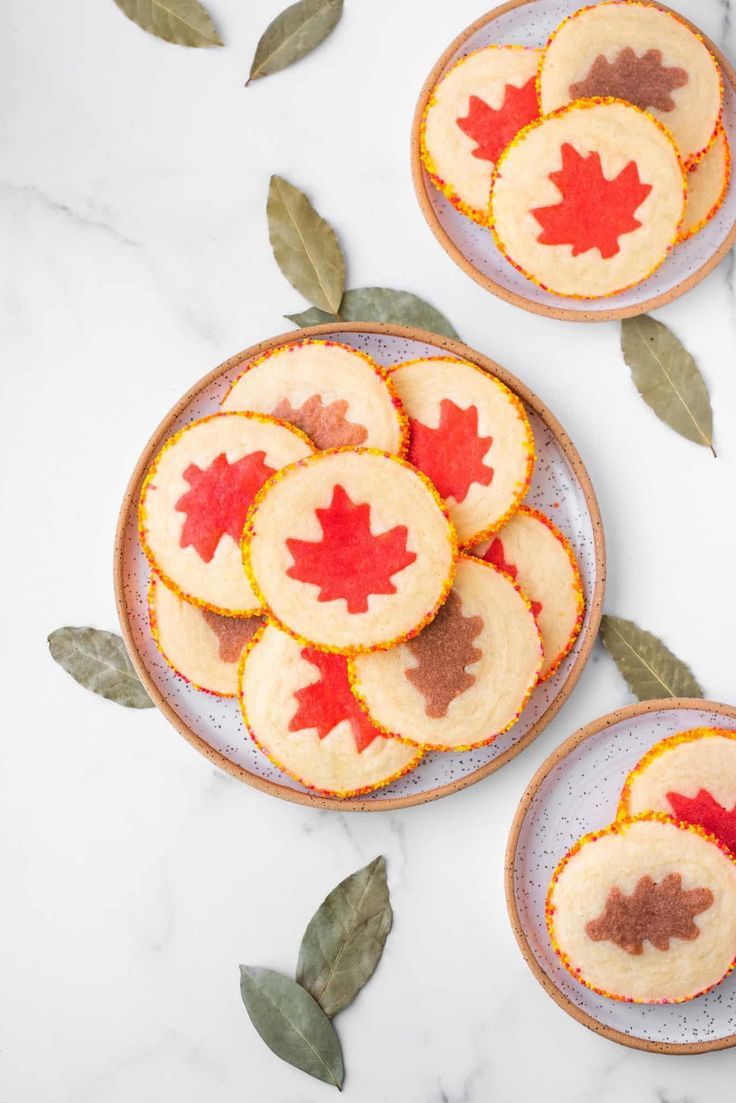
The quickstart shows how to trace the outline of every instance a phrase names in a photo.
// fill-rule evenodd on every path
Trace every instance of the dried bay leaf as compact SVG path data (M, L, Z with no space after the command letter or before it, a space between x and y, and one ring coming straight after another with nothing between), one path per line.
M240 985L242 998L251 1021L266 1045L283 1060L316 1078L340 1088L344 1078L344 1068L340 1042L330 1020L311 995L290 978L269 969L240 965Z
M641 396L660 419L681 435L698 444L709 447L715 456L712 439L712 412L707 387L694 359L668 327L645 314L622 320L621 345L624 358L631 371L633 380Z
M102 697L129 708L150 708L154 706L133 668L121 637L116 634L88 627L62 627L52 632L48 637L48 644L52 658L68 672L79 684Z
M354 322L379 322L420 328L456 339L459 335L445 316L424 300L410 292L379 287L365 287L346 291L340 304L338 314L330 314L313 308L298 314L285 316L300 328L339 320Z
M670 697L703 697L703 691L689 668L679 659L654 635L638 627L634 622L619 617L603 615L600 632L603 643L615 662L633 694L640 700Z
M223 45L212 19L198 0L113 0L127 17L148 33L171 43L191 47L210 47Z
M301 0L285 9L269 24L258 43L246 85L260 78L277 72L289 66L309 53L329 35L340 19L343 11L343 0Z
M340 245L332 228L317 212L305 194L282 178L275 175L271 177L267 205L269 237L275 258L284 276L313 306L333 314L338 310L344 292L345 264Z
M379 962L392 924L392 912L386 878L385 859L381 856L342 881L324 900L308 924L300 946L297 973L297 982L307 989L330 1018L351 1003L373 973Z

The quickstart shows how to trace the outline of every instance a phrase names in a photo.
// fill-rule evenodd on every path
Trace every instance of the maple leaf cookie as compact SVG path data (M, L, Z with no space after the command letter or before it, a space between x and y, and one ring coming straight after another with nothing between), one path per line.
M518 131L540 114L535 81L542 51L526 47L490 45L459 60L440 80L431 94L421 128L420 144L422 161L433 182L459 210L477 222L485 225L488 215L488 198L493 167L501 152Z
M169 438L152 462L142 488L139 505L139 529L142 546L151 565L166 584L187 600L220 613L242 616L258 611L260 604L243 572L240 541L248 509L262 485L281 468L314 452L305 435L293 427L256 413L219 413L190 424Z
M600 831L584 836L565 856L553 875L546 902L547 923L552 944L561 961L577 980L605 997L637 1003L670 1003L692 999L718 984L732 968L736 954L736 862L726 849L699 828L683 824L655 812L616 822Z
M489 564L470 556L460 555L454 587L434 620L418 636L390 650L355 656L350 663L354 691L376 726L410 743L437 750L465 750L488 744L516 721L538 679L542 661L542 646L539 631L527 600L510 578Z
M721 126L713 143L702 158L687 173L687 196L684 216L679 237L680 242L686 240L701 230L715 215L724 201L729 185L731 170L731 157L729 143L724 129Z
M388 784L415 767L423 753L386 736L373 726L356 701L350 689L346 657L305 646L270 624L259 632L245 652L241 663L239 696L244 720L252 739L277 766L306 787L338 797L355 796Z
M455 568L456 538L454 529L434 488L424 476L395 456L368 449L337 449L319 453L282 471L262 488L250 512L243 539L244 564L256 592L275 620L296 637L329 651L348 652L386 647L417 632L434 615L450 587Z
M731 851L736 852L736 731L711 728L699 728L673 735L656 743L629 774L624 785L619 806L619 816L625 817L646 811L664 812L682 821L698 825L721 840Z
M544 514L523 506L495 535L472 548L472 554L480 557L510 575L518 584L529 599L541 632L544 648L544 661L540 674L540 682L550 677L570 650L581 628L584 609L584 602L580 572L569 542Z
M409 416L410 438L407 458L430 478L447 504L461 544L470 544L497 529L516 508L528 489L534 462L534 437L521 401L498 379L472 364L448 356L415 360L398 365L392 370L391 378Z
M335 342L315 340L296 342L275 348L250 363L234 383L222 402L223 410L255 410L284 420L304 431L319 449L346 446L368 446L403 455L408 434L406 418L386 371L363 352Z
M151 578L148 595L150 624L153 637L164 658L174 671L196 688L224 697L236 697L238 685L238 665L243 649L263 623L260 616L244 617L224 616L186 601L162 583L154 574Z
M624 0L611 0L581 9L563 22L550 38L539 69L539 90L542 112L549 113L576 99L596 97L617 97L650 112L666 125L678 146L683 161L692 162L704 152L713 138L720 117L723 91L719 66L699 36L676 15L654 5Z
M529 125L504 152L496 168L491 193L492 228L498 247L522 274L548 291L564 296L589 299L615 294L645 279L661 264L677 237L684 210L686 189L683 169L671 137L655 119L638 108L618 100L580 100Z

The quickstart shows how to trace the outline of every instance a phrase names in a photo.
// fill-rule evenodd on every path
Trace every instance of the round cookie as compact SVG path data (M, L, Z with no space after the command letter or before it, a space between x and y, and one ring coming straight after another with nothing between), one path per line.
M724 129L720 127L713 143L704 155L689 171L687 177L688 189L684 217L679 236L679 241L687 240L702 229L715 215L724 201L728 188L731 171L731 157L729 143Z
M620 821L580 839L557 867L550 885L545 909L551 942L561 961L578 981L605 997L637 1003L669 1003L690 1000L718 984L732 968L736 954L736 862L727 850L699 828L679 823L662 814L652 813Z
M403 455L408 435L406 418L385 370L363 352L332 341L307 340L277 347L250 363L232 385L222 403L223 410L255 410L284 420L304 431L319 449L346 446L368 446Z
M581 100L537 121L521 132L502 155L496 167L491 192L491 225L498 248L523 275L550 292L567 297L592 299L612 295L644 280L663 262L676 239L684 211L686 188L683 169L671 137L657 120L632 105L616 100Z
M244 720L254 742L281 769L308 788L339 797L355 796L389 784L416 766L423 753L384 736L366 717L351 694L345 657L309 648L269 624L255 636L241 659L239 697Z
M148 590L149 617L152 635L163 657L175 672L198 689L223 697L235 697L238 689L238 665L243 649L263 623L261 616L243 617L224 616L192 604L184 600L152 574Z
M168 439L152 462L143 484L139 505L139 532L143 549L152 566L168 586L189 601L225 615L250 615L261 606L243 571L240 549L240 539L249 505L268 478L284 466L313 453L313 447L304 434L289 425L259 414L236 412L210 415L187 426Z
M595 97L617 97L650 112L666 125L678 146L683 161L691 163L701 155L711 142L721 113L723 90L719 66L701 39L675 14L653 5L623 0L611 0L581 9L564 21L551 37L541 61L538 84L542 112L549 114L573 100Z
M472 553L506 572L518 584L529 599L541 633L544 650L544 659L539 681L544 681L554 673L570 650L581 628L584 610L584 602L580 572L569 542L545 515L538 511L522 506L494 536L472 548Z
M538 679L542 661L541 636L527 600L508 576L474 557L460 555L454 585L437 616L418 636L388 651L356 656L349 662L354 692L377 727L410 743L436 750L466 750L488 744L516 721Z
M289 467L268 482L256 498L243 534L243 559L256 594L280 626L300 640L328 651L348 653L386 647L417 633L433 616L449 590L455 570L456 534L442 503L430 482L406 462L388 454L368 449L328 449Z
M409 417L410 431L408 459L428 476L446 502L461 544L470 544L497 529L516 508L528 490L533 468L535 451L533 434L521 401L501 381L474 365L451 357L430 357L399 364L392 370L391 377Z
M493 166L501 152L516 133L539 114L536 79L542 51L528 47L489 45L461 58L439 81L433 90L426 108L420 134L420 148L422 161L435 186L462 212L478 223L486 224L488 216L488 200Z
M736 852L736 731L711 728L701 728L679 733L657 742L628 775L621 796L618 813L621 818L647 811L667 813L682 821L698 825L718 838L732 851Z

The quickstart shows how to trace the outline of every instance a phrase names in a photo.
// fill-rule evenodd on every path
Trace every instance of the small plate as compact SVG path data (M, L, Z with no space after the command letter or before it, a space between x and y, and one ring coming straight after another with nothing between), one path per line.
M115 584L118 612L126 645L136 669L156 705L183 736L205 756L236 777L274 795L300 803L342 810L384 810L422 803L466 787L504 765L543 730L570 694L592 649L600 621L605 575L603 530L595 495L581 460L565 431L536 395L497 364L459 342L414 329L364 323L315 326L273 338L232 357L196 384L163 420L144 449L125 494L118 523L115 551ZM163 441L182 426L217 410L232 381L248 361L276 346L313 337L333 339L363 350L385 366L420 357L447 354L468 360L497 376L522 398L530 418L538 452L532 486L524 501L547 512L572 543L580 565L587 609L580 637L554 676L535 689L518 722L491 745L468 753L427 753L417 768L389 786L359 799L340 800L311 793L279 771L255 746L243 728L237 701L199 692L171 671L154 644L148 625L147 590L150 571L137 535L137 504L143 476Z
M412 130L412 172L417 196L428 225L452 259L481 286L507 301L534 313L574 321L606 321L647 312L679 297L702 280L727 253L736 240L736 172L732 175L725 201L713 219L696 235L676 248L651 277L627 291L599 300L573 300L546 292L521 275L497 250L489 230L464 217L433 185L420 159L420 127L426 104L437 81L455 61L481 47L492 44L516 44L541 47L563 19L584 5L582 0L512 0L481 17L454 40L436 64L420 92ZM732 149L736 149L736 73L727 59L713 42L703 35L703 40L716 57L723 71L725 91L723 120Z
M576 732L547 759L534 776L520 804L511 828L506 857L506 899L512 926L525 959L542 987L566 1012L596 1033L630 1047L664 1053L694 1053L736 1046L736 971L710 992L686 1003L663 1005L639 1005L603 998L574 980L555 955L549 940L545 919L545 899L553 870L578 838L613 821L626 775L655 742L677 732L702 726L736 728L736 707L701 699L672 699L643 702L608 714Z

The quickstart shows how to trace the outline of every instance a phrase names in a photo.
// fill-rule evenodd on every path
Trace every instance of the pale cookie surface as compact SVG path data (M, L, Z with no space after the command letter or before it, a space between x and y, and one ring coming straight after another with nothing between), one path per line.
M549 113L575 99L610 96L626 100L658 117L671 132L685 161L695 158L706 149L713 136L720 115L722 99L721 78L717 63L701 39L676 16L651 5L614 0L582 9L563 23L553 35L544 54L540 70L539 85L542 112Z
M263 623L260 617L228 617L202 608L184 600L172 591L153 575L149 587L149 611L151 628L156 644L170 666L182 677L198 689L222 696L233 697L237 695L238 679L238 665L243 649Z
M259 489L275 471L314 452L302 432L258 414L229 413L216 414L191 424L169 439L152 463L142 489L139 510L139 527L143 548L154 569L183 596L214 611L244 615L258 610L260 603L249 584L242 565L240 540L248 508Z
M584 606L580 573L569 543L547 517L523 506L493 537L471 548L471 552L512 576L529 599L541 632L544 648L544 660L539 680L545 680L555 671L572 646L581 626Z
M427 358L400 364L390 374L409 417L410 431L408 459L428 476L446 502L462 544L468 544L499 527L527 492L534 462L534 438L521 401L499 380L477 367L454 358Z
M391 452L401 452L405 444L406 430L405 418L384 370L367 355L350 347L329 341L305 341L278 347L251 363L235 382L222 403L223 410L253 410L274 416L295 425L308 435L318 449L363 445Z
M720 128L715 141L702 158L689 170L687 178L688 187L685 214L680 233L680 241L685 240L703 228L717 212L724 200L730 179L731 165L730 147L724 130Z
M240 696L244 719L253 739L274 763L305 786L329 794L344 797L370 791L388 783L414 767L421 758L421 751L384 736L368 720L351 693L345 657L305 647L273 626L267 626L245 654L241 669Z
M619 101L581 101L528 127L502 155L494 181L491 202L494 235L501 251L528 278L558 295L593 299L613 294L647 278L662 263L677 236L685 205L684 173L672 141L654 119L634 107Z
M617 821L604 830L584 837L565 857L553 877L547 901L547 919L553 947L574 977L604 996L641 1003L679 1002L695 997L720 982L732 966L736 952L736 862L716 843L693 828L653 814L638 819Z
M491 45L483 48L458 61L438 82L429 100L421 135L422 160L433 181L460 210L482 224L487 221L492 168L503 149L519 130L539 114L536 86L536 76L542 52L533 48Z
M454 586L438 615L419 635L391 650L357 656L351 662L355 691L371 717L380 727L416 744L439 750L467 749L489 743L516 720L538 678L542 660L542 647L538 629L528 604L509 578L488 564L468 556L460 556Z
M256 502L244 534L243 553L249 575L271 613L291 634L326 649L346 652L385 647L417 631L433 615L448 590L454 572L456 549L455 531L431 485L405 462L383 453L350 449L319 453L270 481Z
M702 728L677 734L656 743L629 775L624 786L619 807L619 816L626 816L648 811L664 812L686 822L697 824L716 836L732 851L736 851L736 732L709 728Z

